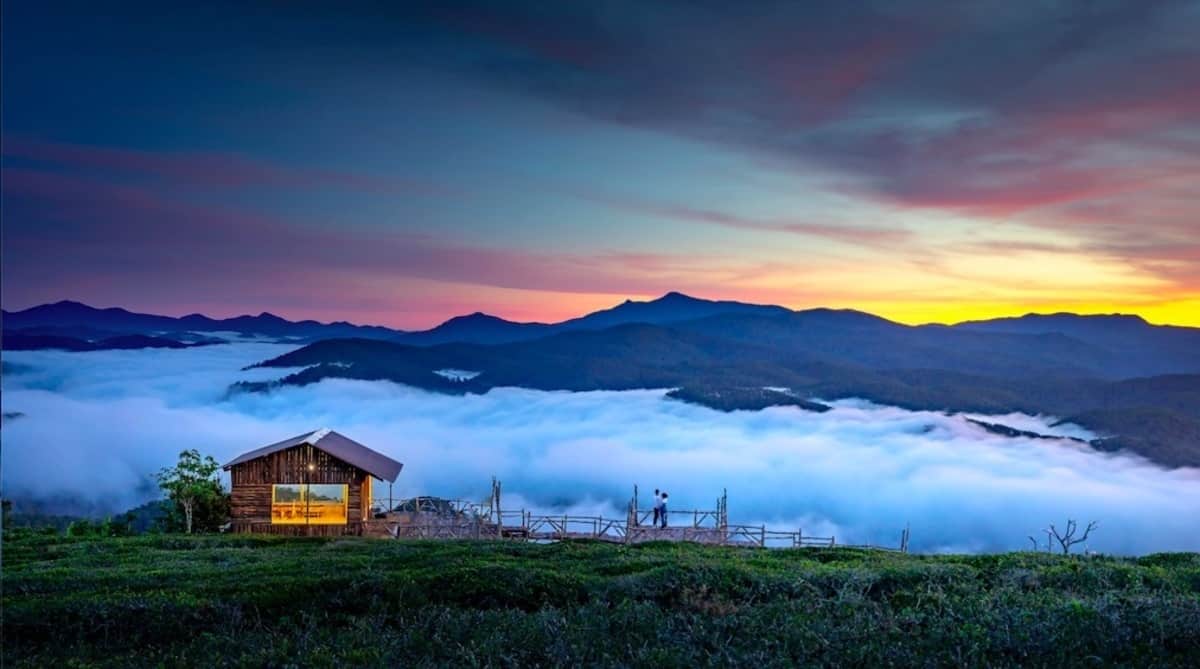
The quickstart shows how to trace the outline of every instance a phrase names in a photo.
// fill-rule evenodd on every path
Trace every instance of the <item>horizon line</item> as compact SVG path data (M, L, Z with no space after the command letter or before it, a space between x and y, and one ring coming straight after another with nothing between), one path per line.
M119 309L131 314L180 318L198 316L216 320L227 320L236 318L272 316L292 322L313 321L323 325L340 323L360 327L375 327L409 333L423 332L434 329L455 319L479 315L495 318L519 325L554 325L631 303L645 304L659 301L672 296L680 296L694 300L708 302L725 302L764 307L779 307L794 313L823 310L858 312L908 327L939 326L952 327L970 323L1040 316L1068 315L1090 317L1123 317L1136 318L1151 326L1200 329L1196 326L1172 322L1156 322L1137 312L1090 310L1059 310L1012 312L997 316L968 318L950 321L928 320L904 320L881 315L872 311L853 307L814 306L799 308L773 303L699 297L679 291L669 291L657 297L645 299L630 298L607 307L581 313L556 321L532 320L514 320L497 314L480 310L452 315L424 328L406 328L390 325L341 319L328 320L288 316L283 313L266 309L258 313L233 313L223 316L189 310L185 313L164 311L143 311L138 308L117 305L99 306L80 300L68 298L34 304L17 309L3 309L4 314L14 314L38 308L63 304L75 304L97 310Z

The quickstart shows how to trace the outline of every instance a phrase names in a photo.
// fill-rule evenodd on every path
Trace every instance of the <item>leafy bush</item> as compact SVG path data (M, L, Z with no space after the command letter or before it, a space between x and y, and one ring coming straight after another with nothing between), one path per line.
M134 535L133 524L134 519L132 514L125 514L117 518L107 517L100 522L82 519L71 522L67 527L65 532L68 537L119 537Z

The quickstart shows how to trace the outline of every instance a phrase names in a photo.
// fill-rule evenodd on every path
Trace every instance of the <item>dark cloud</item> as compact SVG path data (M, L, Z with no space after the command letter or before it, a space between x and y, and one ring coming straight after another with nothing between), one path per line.
M582 4L566 15L484 7L461 8L442 24L480 45L462 67L498 86L516 88L600 119L700 138L767 155L796 169L828 169L846 176L846 188L905 205L955 209L1003 217L1027 209L1138 188L1146 181L1200 171L1194 134L1200 127L1200 12L1193 3L1047 3L1036 6L984 3L948 7L943 3L756 3L752 6L702 3Z
M808 236L913 253L913 240L939 241L911 217L887 219L892 212L936 210L985 221L1012 220L1021 244L1074 249L1125 262L1194 293L1197 190L1186 186L1200 179L1200 9L1195 2L608 2L579 3L442 1L355 4L131 3L109 8L82 2L5 5L5 267L23 302L78 296L77 287L106 283L138 293L138 282L165 270L164 285L214 291L312 283L293 277L321 275L320 286L352 293L351 265L375 280L396 276L520 289L645 295L673 289L706 291L730 271L763 274L767 261L708 266L719 276L703 281L701 262L647 251L656 240L582 253L558 230L542 251L498 249L450 234L422 234L427 219L479 233L455 200L465 192L554 190L542 170L531 183L495 172L463 174L461 182L424 183L427 163L446 158L438 175L459 176L456 138L489 133L514 119L483 105L490 100L534 99L571 114L573 140L584 146L596 123L621 125L714 146L749 158L755 174L781 184L796 174L796 220L688 200L687 186L673 185L649 203L621 193L610 209L712 226ZM407 117L416 108L429 125L445 100L431 93L430 81L479 91L477 118L495 119L496 126L426 128ZM879 203L880 220L848 220L804 208L803 195L819 188ZM524 127L495 146L503 165L562 149ZM353 130L393 141L373 156L341 150L338 137L364 118L385 127ZM563 154L561 168L577 181L623 178ZM419 144L427 132L438 139L410 165L388 155L395 145ZM529 201L496 199L511 227L521 226ZM604 262L634 255L657 258L654 272Z

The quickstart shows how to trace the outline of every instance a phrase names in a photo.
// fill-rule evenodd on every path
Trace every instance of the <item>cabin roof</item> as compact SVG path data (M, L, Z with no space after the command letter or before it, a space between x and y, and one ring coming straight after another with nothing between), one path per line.
M360 469L381 480L395 481L404 465L349 438L328 428L322 428L244 453L222 466L227 471L233 466L297 446L307 444Z

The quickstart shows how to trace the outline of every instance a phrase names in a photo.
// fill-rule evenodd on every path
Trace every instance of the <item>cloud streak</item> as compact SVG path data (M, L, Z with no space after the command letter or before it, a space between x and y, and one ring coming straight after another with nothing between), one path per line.
M641 215L757 232L790 234L827 239L856 246L877 247L898 245L911 239L910 231L900 228L886 228L855 225L787 220L759 219L727 212L681 205L665 204L605 197L601 198L591 198L617 210Z
M1194 38L1200 19L1193 3L1166 1L1109 5L1046 5L1018 13L999 3L947 8L943 3L908 3L901 12L887 3L856 3L853 8L791 3L770 4L755 12L701 3L669 4L638 12L637 21L618 21L596 8L577 8L549 18L530 7L507 12L501 30L480 29L502 22L495 12L468 2L447 24L479 44L473 56L454 67L593 118L712 143L770 160L773 167L805 176L824 175L829 188L894 209L935 210L997 221L1037 211L1046 226L1056 226L1055 208L1099 200L1132 210L1140 234L1169 240L1174 219L1154 212L1162 183L1194 180L1199 173L1200 48ZM536 26L553 21L557 39L588 58L564 58L558 50L541 48ZM1076 220L1075 237L1105 239L1109 233L1102 220ZM681 210L694 220L759 228L740 217ZM1193 189L1183 207L1191 213L1200 205ZM1127 249L1135 259L1153 252L1150 248ZM802 235L824 231L802 226Z
M44 141L21 137L6 137L2 153L7 159L64 169L79 170L111 176L154 179L162 185L202 190L206 192L270 188L289 189L328 189L377 195L430 195L447 193L446 187L399 178L358 172L278 164L237 153L209 151L150 151L119 147L96 146Z
M702 288L711 277L753 271L754 263L661 253L636 254L636 263L623 261L631 256L599 250L593 253L563 253L484 246L405 229L336 228L323 219L284 216L220 204L198 203L143 186L111 184L88 176L64 174L26 167L4 166L5 208L16 217L32 210L52 224L21 231L21 253L6 261L6 279L26 287L44 286L53 292L94 282L111 294L104 301L119 301L121 295L147 294L149 279L166 293L261 295L261 303L337 303L363 285L406 278L552 292L643 295ZM22 302L59 300L63 295L45 294Z
M1136 458L1096 453L1068 441L1005 438L986 432L961 417L845 402L823 415L783 407L759 412L722 413L665 399L662 391L550 393L507 388L467 397L441 396L394 384L337 380L261 395L224 396L229 381L279 373L275 370L236 371L246 364L285 349L271 344L239 344L175 351L6 353L6 359L28 369L4 376L4 409L27 414L4 425L6 496L37 496L117 508L144 500L146 475L171 461L179 449L196 447L223 460L266 443L321 426L330 426L406 463L395 494L483 498L490 475L499 475L512 502L546 510L585 509L619 517L633 484L670 490L676 509L710 507L722 488L729 488L731 521L836 534L840 541L895 543L900 528L911 523L914 548L927 551L1020 549L1046 524L1071 518L1100 520L1104 525L1088 548L1126 553L1200 549L1200 471L1183 469L1167 471ZM1002 419L1024 429L1050 430L1047 417L1009 416Z

